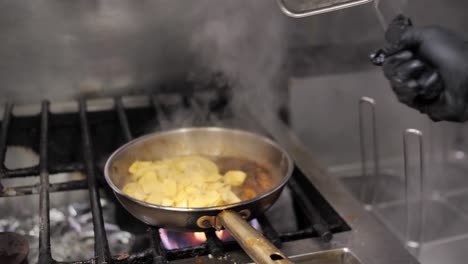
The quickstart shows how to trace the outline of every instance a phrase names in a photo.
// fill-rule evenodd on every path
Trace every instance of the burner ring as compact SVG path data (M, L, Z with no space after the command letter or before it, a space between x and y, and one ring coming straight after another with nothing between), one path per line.
M17 233L11 232L0 232L0 258L4 264L22 264L27 262L27 257L29 253L29 244L27 240L24 236Z

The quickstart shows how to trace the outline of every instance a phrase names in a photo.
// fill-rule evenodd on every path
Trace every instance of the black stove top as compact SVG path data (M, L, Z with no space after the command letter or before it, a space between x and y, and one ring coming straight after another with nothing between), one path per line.
M13 104L6 105L1 126L0 147L0 200L12 196L40 195L38 200L40 217L39 232L39 263L53 263L50 245L50 192L69 192L73 190L88 189L94 229L95 259L76 260L80 263L164 263L172 260L210 254L219 257L230 251L240 249L236 242L223 242L211 231L205 232L206 242L194 246L169 250L164 247L157 227L149 227L129 215L116 203L116 222L121 228L144 238L127 254L112 256L104 225L100 200L101 188L110 200L114 199L102 176L102 166L108 155L118 147L131 139L152 131L162 130L181 125L199 126L208 124L233 126L234 115L230 109L228 101L218 94L205 91L197 94L186 95L174 94L163 94L139 97L146 103L139 105L133 105L120 98L114 98L109 108L96 109L91 106L91 102L80 100L76 111L53 112L48 102L42 102L40 113L29 115L13 115ZM320 237L326 241L333 239L333 233L348 231L349 227L338 215L300 170L296 168L288 185L292 197L294 214L290 220L295 222L296 230L279 231L266 214L257 219L265 236L279 247L285 242L313 237ZM31 149L39 155L39 165L25 168L8 169L4 164L7 147L19 146ZM2 179L39 177L40 183L33 185L9 187L1 185ZM86 177L85 179L54 183L49 183L56 173L71 172L81 171ZM188 120L181 119L188 114L194 115Z

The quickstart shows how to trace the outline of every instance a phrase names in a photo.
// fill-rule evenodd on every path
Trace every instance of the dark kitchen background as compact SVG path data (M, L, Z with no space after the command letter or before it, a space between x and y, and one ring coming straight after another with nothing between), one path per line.
M291 19L282 14L274 0L240 1L236 0L150 1L101 0L97 1L32 0L0 0L0 103L10 102L39 109L39 102L44 99L59 103L84 98L104 98L152 93L163 93L181 89L181 82L203 83L219 77L233 89L229 95L234 106L251 105L260 118L264 112L288 112L291 127L333 175L346 179L360 170L358 104L362 95L376 99L382 167L397 175L402 175L402 131L410 126L424 131L428 163L426 179L429 193L436 196L446 194L454 184L468 189L468 176L462 168L453 178L440 177L453 172L452 157L457 162L466 161L464 154L468 146L464 136L467 132L465 125L434 124L424 116L398 103L380 70L369 63L368 54L383 44L383 30L372 3L339 11L303 19ZM436 24L448 27L468 36L467 0L409 0L406 13L418 25ZM454 259L443 259L444 263L456 263L458 253L447 253L448 248L458 248L462 254L468 247L468 241L453 244L433 243L426 249ZM462 240L468 232L468 217L464 214L459 218L452 218L458 229L439 239L457 237ZM424 249L421 257L422 263L436 263L432 255L424 255ZM442 219L441 226L447 223L448 219Z

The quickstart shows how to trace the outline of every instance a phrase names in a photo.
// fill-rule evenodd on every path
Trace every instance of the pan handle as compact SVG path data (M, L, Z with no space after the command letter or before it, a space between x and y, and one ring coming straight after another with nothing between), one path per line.
M256 263L267 264L279 264L294 263L269 241L262 235L258 232L246 221L237 213L229 210L226 210L217 215L217 221L228 230L231 235L235 238L244 250Z

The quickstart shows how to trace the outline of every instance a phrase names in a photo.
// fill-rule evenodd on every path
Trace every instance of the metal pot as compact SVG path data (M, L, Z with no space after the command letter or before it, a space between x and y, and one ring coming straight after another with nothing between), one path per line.
M226 228L252 258L258 263L290 263L286 256L254 229L245 221L256 217L269 208L278 198L281 192L291 175L293 168L293 162L287 153L273 141L265 137L250 132L221 128L211 127L209 128L187 128L151 134L136 139L119 148L110 157L105 166L105 176L106 180L123 206L134 216L147 224L173 230L188 231L202 231L208 228ZM273 188L249 200L223 206L199 208L181 208L156 205L135 199L127 195L121 190L129 178L128 168L135 160L154 160L192 154L223 157L238 157L254 161L267 167L272 172Z

